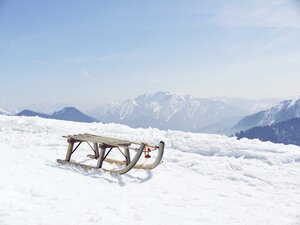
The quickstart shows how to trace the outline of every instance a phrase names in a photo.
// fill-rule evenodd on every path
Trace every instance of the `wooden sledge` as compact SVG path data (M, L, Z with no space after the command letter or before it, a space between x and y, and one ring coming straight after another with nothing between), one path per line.
M62 136L65 138L67 138L68 146L66 155L65 160L57 159L57 162L63 164L77 165L83 168L88 169L97 169L101 168L105 171L121 174L125 174L126 173L133 168L144 169L152 169L159 165L162 159L164 151L164 142L161 141L158 146L155 146L144 143L141 143L118 139L106 137L90 134L85 133L85 134ZM94 154L87 156L91 159L96 159L97 161L96 166L87 165L80 163L70 161L72 155L79 147L85 141L90 147L93 150ZM153 152L157 152L155 160L150 163L137 164L143 153L144 153L146 159L151 158L150 154ZM107 158L113 149L118 149L125 159L124 161L115 159ZM102 168L103 162L114 163L122 166L122 168L114 169L106 169ZM74 148L75 143L78 145ZM93 146L89 144L93 142ZM131 152L135 152L134 156Z

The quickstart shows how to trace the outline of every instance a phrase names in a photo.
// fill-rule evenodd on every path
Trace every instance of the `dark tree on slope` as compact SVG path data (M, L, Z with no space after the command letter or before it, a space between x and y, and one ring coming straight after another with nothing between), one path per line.
M274 124L270 125L272 126L267 126L255 127L245 131L241 131L235 135L239 138L238 139L244 138L253 139L258 139L262 141L270 141L276 143L292 144L299 145L300 147L300 118L295 118L286 121Z

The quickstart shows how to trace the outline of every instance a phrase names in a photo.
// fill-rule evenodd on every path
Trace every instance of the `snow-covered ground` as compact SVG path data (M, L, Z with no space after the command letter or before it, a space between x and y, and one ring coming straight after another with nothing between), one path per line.
M121 224L160 224L164 225L173 224L260 224L281 225L300 224L300 147L266 143L255 140L238 140L224 136L187 133L175 131L160 131L156 129L132 129L122 125L94 123L90 124L60 121L47 119L6 116L0 116L0 225L37 224L50 225ZM61 135L81 133L85 132L138 141L145 141L156 144L161 140L166 141L166 149L163 164L151 171L133 169L125 175L114 175L95 170L89 172L76 168L56 164L56 158L64 158L67 144Z

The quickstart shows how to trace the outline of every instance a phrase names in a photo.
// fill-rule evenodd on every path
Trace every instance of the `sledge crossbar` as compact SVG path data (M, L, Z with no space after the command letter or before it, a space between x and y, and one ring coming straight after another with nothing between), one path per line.
M126 173L133 168L144 169L152 169L159 165L162 159L164 151L164 142L161 141L158 146L151 145L144 143L133 142L131 141L113 138L96 135L92 134L84 133L85 134L69 135L62 137L67 138L68 146L66 155L65 160L58 159L57 162L63 164L75 165L80 166L85 169L97 169L102 168L103 162L114 163L124 167L123 168L111 170L107 169L102 169L105 171L121 174L125 174ZM80 163L71 162L71 156L83 142L87 142L95 154L87 156L91 159L96 159L97 161L96 166L85 165ZM145 159L152 157L148 154L154 150L156 150L157 154L155 159L150 163L137 164L142 154L145 153ZM125 161L113 159L107 158L112 149L116 149L115 148L119 150L125 158ZM132 156L130 154L130 150L134 150L135 154ZM74 149L74 144L79 142L75 148ZM89 142L93 142L93 147L91 146ZM133 144L135 148L131 147Z

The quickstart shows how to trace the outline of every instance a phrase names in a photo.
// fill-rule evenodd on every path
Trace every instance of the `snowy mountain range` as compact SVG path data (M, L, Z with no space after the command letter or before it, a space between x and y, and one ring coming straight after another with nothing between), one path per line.
M234 131L240 131L249 129L254 127L261 126L265 126L289 120L289 119L296 118L300 117L300 97L298 97L292 100L287 100L283 101L279 104L278 105L267 110L261 111L257 113L247 116L238 122L233 128Z
M258 139L262 141L270 141L274 143L292 144L300 146L300 118L294 118L289 120L277 123L273 123L272 125L266 126L261 126L252 128L245 131L242 131L236 134L237 138L239 139L243 138L254 139Z
M62 109L62 110L54 112L54 113L50 115L36 112L29 110L23 110L15 115L20 116L31 116L29 117L37 116L43 118L48 118L62 120L80 122L86 122L88 123L93 122L97 122L99 121L95 119L86 115L77 109L73 107L66 107Z
M243 117L259 110L264 110L279 103L279 100L273 99L256 100L228 97L202 98L197 98L190 95L180 95L169 92L161 91L151 94L144 94L120 103L109 103L92 110L87 111L85 116L90 115L93 117L85 120L74 118L74 115L69 115L65 114L64 118L67 120L80 121L100 121L106 123L118 123L128 125L135 128L140 127L146 128L151 127L167 130L167 129L187 131L207 133L232 134L230 128L234 126ZM19 115L38 116L46 118L56 118L55 112L62 108L63 103L38 103L30 106Z
M158 92L153 94L145 94L118 104L107 104L98 108L89 113L94 117L103 122L109 122L125 124L134 127L153 127L161 129L170 129L188 131L194 131L211 124L234 118L240 118L245 115L245 111L218 100L195 98L189 95L182 96L167 92Z
M89 114L103 122L108 122L125 124L134 127L154 127L165 130L169 129L198 132L217 133L222 133L223 129L231 127L239 121L242 117L259 109L264 109L269 107L277 100L267 100L259 102L254 100L245 100L243 104L243 99L233 98L196 98L189 95L179 95L169 92L160 91L153 94L144 94L132 99L127 100L121 103L114 103L106 104L90 111ZM238 107L234 105L236 103Z

